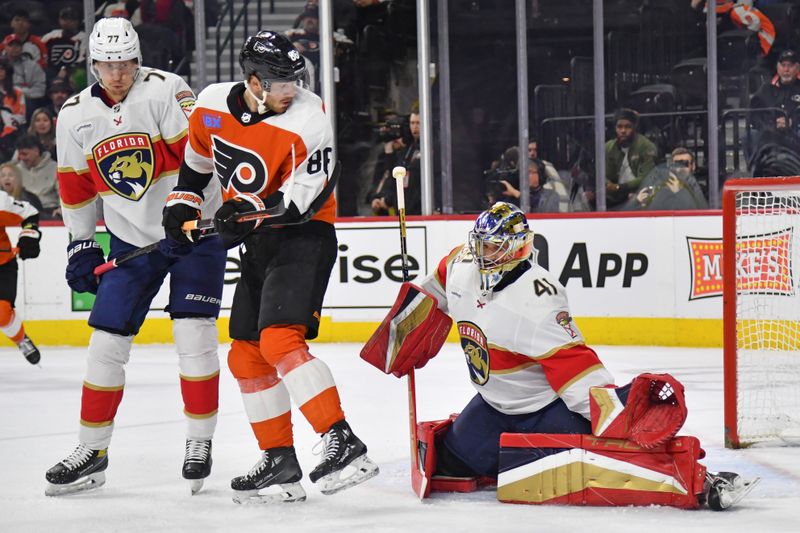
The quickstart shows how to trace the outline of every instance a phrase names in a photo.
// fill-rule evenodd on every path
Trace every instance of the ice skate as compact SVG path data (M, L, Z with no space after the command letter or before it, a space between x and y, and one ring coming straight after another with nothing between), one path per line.
M264 450L261 458L246 475L233 478L230 486L234 490L233 501L240 504L261 503L274 503L304 501L306 497L306 493L299 482L302 477L302 472L298 463L293 447L281 447Z
M18 345L19 350L29 363L33 365L37 365L40 361L41 357L39 350L30 338L25 334L23 338Z
M743 499L759 482L761 478L755 478L748 481L735 473L729 472L719 472L715 474L709 472L706 476L706 486L707 502L710 509L717 511L722 511L731 507Z
M323 458L321 462L309 475L311 481L318 484L323 494L330 495L361 483L373 477L379 473L379 467L366 456L367 448L361 440L354 435L348 423L343 420L335 424L322 436Z
M68 457L54 466L45 473L48 484L45 490L46 496L57 496L95 489L105 484L105 471L108 465L107 449L93 450L81 443Z
M211 453L212 445L211 440L205 440L187 439L185 446L185 456L182 471L183 478L189 481L191 493L193 495L198 493L202 488L204 483L204 479L210 475L212 463Z

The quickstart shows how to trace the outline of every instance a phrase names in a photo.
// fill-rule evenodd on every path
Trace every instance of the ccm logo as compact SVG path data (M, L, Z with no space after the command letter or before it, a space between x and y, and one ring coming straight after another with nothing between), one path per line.
M194 294L190 293L185 296L185 300L202 302L205 303L209 303L219 305L221 304L221 299L213 297L199 294Z

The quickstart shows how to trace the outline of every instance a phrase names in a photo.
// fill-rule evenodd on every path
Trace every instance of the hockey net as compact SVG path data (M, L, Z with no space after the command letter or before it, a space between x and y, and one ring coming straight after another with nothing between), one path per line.
M800 288L797 283L800 270L800 178L758 178L727 181L723 194L724 367L725 371L725 439L727 447L741 447L764 443L800 443Z

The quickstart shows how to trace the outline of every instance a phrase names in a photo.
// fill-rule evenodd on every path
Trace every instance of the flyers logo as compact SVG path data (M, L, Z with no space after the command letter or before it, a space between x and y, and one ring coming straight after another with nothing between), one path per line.
M213 157L216 172L224 190L231 195L245 192L258 195L265 190L269 176L266 164L259 154L245 148L228 143L217 136L211 134Z

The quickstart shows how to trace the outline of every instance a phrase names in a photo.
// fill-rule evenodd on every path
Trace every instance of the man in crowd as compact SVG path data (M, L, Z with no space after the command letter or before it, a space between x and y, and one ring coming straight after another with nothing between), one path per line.
M638 189L642 181L655 166L655 162L657 155L657 149L651 141L637 132L637 128L639 116L637 112L630 109L623 108L618 110L614 117L615 131L615 139L610 140L605 144L606 160L606 182L607 208L613 208L619 206L626 202L630 195Z
M26 135L16 140L17 156L20 163L19 167L22 174L22 179L25 189L36 195L42 203L43 210L41 214L43 219L61 218L61 213L57 177L57 163L52 158L49 151L44 149L39 139L34 135Z

